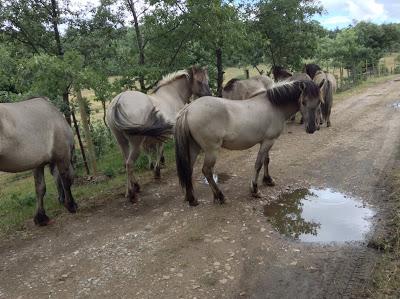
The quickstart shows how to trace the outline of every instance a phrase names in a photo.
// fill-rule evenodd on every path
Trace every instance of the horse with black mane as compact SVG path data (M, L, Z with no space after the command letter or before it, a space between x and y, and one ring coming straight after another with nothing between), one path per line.
M193 206L198 204L193 192L192 176L194 163L200 151L204 151L205 155L202 170L214 195L214 201L224 203L225 197L217 185L213 177L213 169L216 162L218 150L222 148L233 150L244 150L260 143L260 147L254 169L254 173L250 186L251 194L255 197L261 197L258 187L258 178L260 170L264 164L264 175L263 182L271 187L275 184L269 173L268 166L270 161L269 152L274 143L283 131L286 120L300 109L303 113L306 132L312 134L316 129L316 114L321 101L320 88L311 80L300 80L292 82L281 82L257 96L247 100L237 101L207 96L199 99L182 109L177 118L175 132L175 146L177 170L180 183L186 190L185 199Z
M321 118L320 124L326 123L328 128L331 126L330 115L333 102L333 94L336 90L336 79L332 74L326 73L316 64L305 64L304 70L311 78L316 84L320 84L323 80L324 82L322 87L322 91L323 101L321 104Z

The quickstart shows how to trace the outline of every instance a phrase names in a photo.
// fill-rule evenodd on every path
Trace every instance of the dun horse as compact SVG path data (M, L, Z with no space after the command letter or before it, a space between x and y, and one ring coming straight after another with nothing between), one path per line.
M121 149L124 156L127 175L127 188L126 197L132 202L136 202L136 194L141 189L134 175L134 164L140 153L142 146L149 148L155 145L157 152L157 158L154 165L155 177L159 179L160 173L160 160L163 149L163 141L172 134L177 113L185 104L189 102L192 95L198 97L212 94L208 84L208 75L206 69L196 67L192 67L169 75L159 82L154 92L148 95L137 91L126 91L116 96L111 103L107 112L107 122L117 141Z
M323 80L325 82L322 87L323 93L323 101L321 105L321 120L320 124L326 121L327 127L331 126L330 118L331 110L333 102L333 94L336 90L336 82L335 77L331 74L323 72L319 66L315 64L306 64L305 69L306 73L313 79L316 84L320 84Z
M74 140L72 132L63 115L45 98L38 97L29 99L21 102L0 104L0 171L16 173L33 169L37 201L37 207L34 219L35 224L40 225L46 225L50 221L45 212L43 201L46 190L44 171L45 165L50 165L51 172L55 179L59 197L59 201L72 213L76 212L77 206L74 200L70 189L73 181L73 172L71 161Z
M251 183L251 194L256 197L260 196L257 183L260 170L264 164L264 183L271 186L275 184L268 171L269 160L269 151L276 140L283 131L285 122L289 117L299 110L303 111L306 133L313 133L316 129L315 116L321 97L319 87L312 81L281 82L265 92L251 99L240 101L232 101L227 99L212 97L204 97L192 103L181 110L177 118L175 133L175 146L177 170L180 183L186 190L185 199L193 206L198 204L193 192L192 177L193 167L197 157L201 150L205 152L204 162L202 170L214 194L214 201L224 203L224 196L214 180L213 175L213 170L217 157L217 152L221 147L232 150L245 150L259 143L260 146Z
M270 88L273 84L273 80L266 76L260 75L245 80L233 79L227 82L223 89L222 93L222 97L233 100L243 100L251 98L261 93Z

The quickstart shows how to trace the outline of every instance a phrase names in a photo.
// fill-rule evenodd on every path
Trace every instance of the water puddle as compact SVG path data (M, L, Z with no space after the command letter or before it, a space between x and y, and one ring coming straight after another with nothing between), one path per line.
M397 101L391 104L390 106L395 109L398 110L400 110L400 100L398 101Z
M220 183L223 184L230 180L235 175L231 175L221 172L223 173L213 174L213 177L216 183ZM202 182L208 185L207 179L204 176L202 179Z
M372 226L371 219L374 214L373 210L366 206L358 199L339 192L336 192L331 189L298 189L293 192L282 194L276 202L264 206L264 214L275 228L282 234L303 242L316 242L320 243L339 242L360 241L365 239L366 235Z

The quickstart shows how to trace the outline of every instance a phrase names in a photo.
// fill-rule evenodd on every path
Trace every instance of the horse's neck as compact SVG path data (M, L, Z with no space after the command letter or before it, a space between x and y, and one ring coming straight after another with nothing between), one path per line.
M189 100L192 95L190 87L190 81L185 77L176 80L166 85L161 87L153 96L159 107L161 111L168 111L176 114ZM175 115L172 116L175 117Z

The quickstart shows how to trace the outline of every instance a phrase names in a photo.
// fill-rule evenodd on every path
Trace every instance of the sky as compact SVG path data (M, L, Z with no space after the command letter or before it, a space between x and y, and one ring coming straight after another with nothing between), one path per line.
M325 9L325 13L321 16L315 17L322 25L324 27L328 29L342 28L354 23L352 21L370 21L378 24L395 22L393 23L400 23L400 0L319 0Z
M322 26L328 29L343 28L358 21L370 21L378 24L387 23L400 23L400 0L319 0L325 10L323 15L314 17L314 18L320 22ZM90 4L91 5L96 5L101 1L97 0L71 0L72 4L79 6ZM143 3L143 0L137 0L136 3Z

